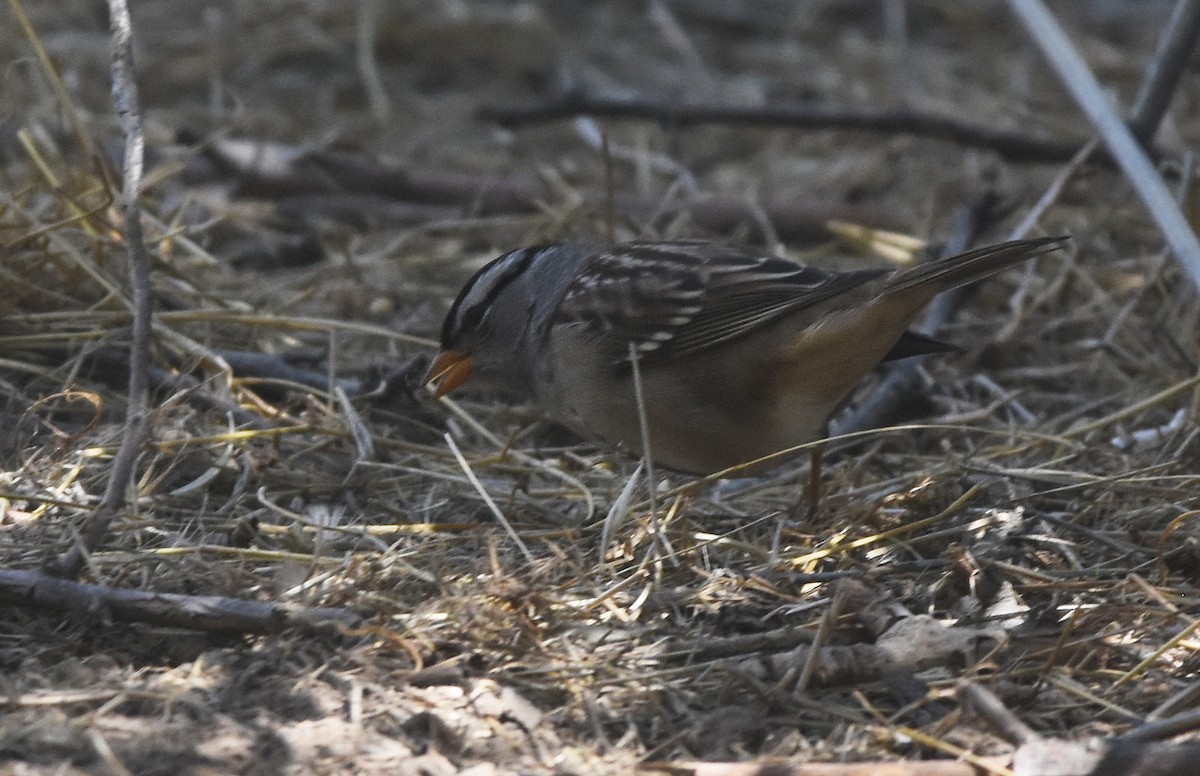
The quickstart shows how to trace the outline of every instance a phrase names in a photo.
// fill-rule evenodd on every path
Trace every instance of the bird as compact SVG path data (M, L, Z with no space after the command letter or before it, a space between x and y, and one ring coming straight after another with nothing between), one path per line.
M705 475L734 468L825 436L828 419L847 402L858 382L881 362L958 349L908 329L920 312L939 293L986 278L1008 267L1060 248L1068 237L1046 237L1005 242L898 269L831 270L802 264L767 253L708 241L635 241L610 246L568 242L515 249L488 262L467 281L443 319L439 351L424 378L436 398L468 384L532 403L580 435L638 456L648 448L651 463L686 474Z

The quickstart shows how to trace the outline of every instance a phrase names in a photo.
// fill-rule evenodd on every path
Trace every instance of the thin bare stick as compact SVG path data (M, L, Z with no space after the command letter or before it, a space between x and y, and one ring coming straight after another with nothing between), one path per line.
M54 564L54 572L65 577L76 577L82 569L87 555L99 545L107 533L111 520L124 503L127 490L133 486L136 463L146 435L149 388L149 349L152 327L153 300L150 276L150 261L141 226L139 200L144 160L144 138L133 62L131 17L125 0L109 0L112 47L113 98L124 136L124 157L122 189L118 200L123 219L123 232L129 259L133 311L127 408L121 443L113 460L105 493L96 509L88 518L82 530L81 545L77 544Z
M846 588L839 586L835 590L828 607L819 624L817 633L808 650L806 658L792 692L799 694L806 692L808 688L818 664L817 655L825 646L836 625L842 609L845 597L844 592Z
M1038 739L1037 734L1004 705L1002 701L989 690L982 686L971 682L964 682L958 689L958 694L964 705L989 723L1000 736L1013 745L1018 746Z
M604 210L606 237L610 243L616 243L615 210L615 195L614 168L608 133L601 131L601 151L604 167Z
M1146 147L1151 143L1168 108L1200 35L1200 0L1178 0L1159 45L1146 71L1144 80L1130 116L1129 125L1135 137Z
M1068 429L1061 434L1061 438L1068 439L1080 437L1128 418L1136 416L1145 411L1163 404L1179 395L1192 390L1200 384L1200 376L1195 376L1179 382L1153 395L1131 405L1127 405L1108 415L1091 422Z
M592 521L596 512L595 498L589 487L581 480L556 467L511 447L484 426L449 397L440 397L439 402L474 431L506 455L510 456L522 464L538 470L553 478L557 479L578 490L583 495L586 506L585 524Z
M532 563L534 559L532 554L493 499L483 486L470 465L450 434L446 433L444 438L453 455L471 483L495 517L523 554L528 562Z
M357 68L373 114L376 120L382 123L388 121L394 113L381 77L375 51L375 44L381 7L381 0L367 0L357 5L356 22L356 39L355 44Z
M617 497L613 502L602 524L599 557L600 564L604 562L614 533L628 515L633 493L642 476L644 462L640 462L633 472L629 477Z
M906 134L942 138L966 146L989 148L1010 161L1047 162L1068 160L1078 151L1083 141L1048 139L966 123L952 117L921 113L905 109L877 112L842 110L799 105L746 107L726 105L665 104L660 101L632 99L610 99L571 94L558 101L526 106L495 106L480 108L478 118L511 127L553 121L581 115L610 118L651 120L668 127L677 127L702 124L719 124L745 126L838 129L890 134Z
M648 416L646 410L640 370L640 358L634 343L629 343L629 356L632 373L635 403L636 403L648 495L652 533L660 550L678 564L673 551L662 532L658 521L655 467L651 453L652 449Z
M42 611L89 612L106 615L120 621L140 622L214 632L275 633L290 627L317 628L334 623L353 625L359 620L352 612L342 609L316 608L214 596L172 594L113 588L64 580L32 570L0 570L0 604L35 608Z
M1166 719L1149 722L1141 725L1120 736L1118 740L1123 741L1140 741L1138 742L1161 740L1192 732L1200 728L1200 709L1193 709L1176 716Z
M1117 114L1110 99L1060 25L1041 0L1009 0L1009 5L1042 50L1043 54L1058 73L1062 83L1091 121L1117 163L1134 187L1150 215L1158 225L1172 251L1195 287L1200 290L1200 244L1176 201L1135 136Z

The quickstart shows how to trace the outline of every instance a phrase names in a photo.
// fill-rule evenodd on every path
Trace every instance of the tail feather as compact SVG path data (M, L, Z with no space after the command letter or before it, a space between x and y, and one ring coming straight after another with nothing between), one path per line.
M939 292L980 280L1011 266L1062 247L1071 238L1060 236L1006 242L927 262L899 271L887 280L886 292L890 293L922 286L931 286Z

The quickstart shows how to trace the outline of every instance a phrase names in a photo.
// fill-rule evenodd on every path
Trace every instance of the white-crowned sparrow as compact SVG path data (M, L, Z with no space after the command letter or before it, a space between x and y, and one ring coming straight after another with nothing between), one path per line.
M881 361L947 350L947 345L906 330L923 307L940 292L975 281L1061 246L1066 238L1044 238L1003 243L898 270L828 271L761 254L704 242L635 242L609 247L571 243L518 249L489 262L468 281L447 314L441 333L441 348L426 377L440 397L472 378L478 385L532 401L575 430L637 454L643 449L631 356L636 357L654 462L688 473L710 473L821 437L829 416L842 405L858 381Z

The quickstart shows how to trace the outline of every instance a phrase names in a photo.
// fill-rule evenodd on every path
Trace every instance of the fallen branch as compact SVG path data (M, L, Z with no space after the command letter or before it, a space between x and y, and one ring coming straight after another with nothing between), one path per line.
M237 178L239 194L275 198L282 213L293 218L318 216L340 220L362 227L369 221L402 224L460 216L540 212L555 195L539 182L524 176L499 177L409 166L366 154L311 150L271 143L215 138L204 143L203 152L218 172ZM791 201L755 203L720 195L688 194L666 202L660 195L617 195L613 203L619 213L642 220L652 213L665 220L684 213L699 227L722 233L744 224L760 228L764 216L780 239L826 239L830 234L826 224L832 220L887 227L885 216L864 206L834 201L799 204ZM584 193L583 200L599 208L605 204L605 193L598 190Z
M610 99L571 94L556 101L524 106L492 106L479 109L476 117L510 127L553 121L583 115L599 118L651 120L670 128L704 124L720 124L740 126L854 130L882 134L908 134L948 140L969 147L986 148L1013 162L1055 162L1070 159L1085 141L1048 139L966 123L955 118L902 109L877 112L844 110L802 105L749 107L693 104L668 104L658 101L631 99Z
M30 570L0 570L0 604L108 616L117 620L187 628L209 632L276 633L289 628L318 629L339 623L349 626L357 621L357 615L342 609L310 608L288 604L261 602L215 596L186 595L128 590L71 581Z

